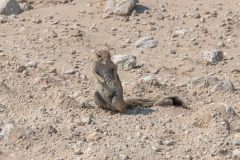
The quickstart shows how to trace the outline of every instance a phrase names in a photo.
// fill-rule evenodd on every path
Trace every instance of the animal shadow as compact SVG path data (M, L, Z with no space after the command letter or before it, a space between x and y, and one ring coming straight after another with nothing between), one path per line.
M156 110L153 110L155 109L140 107L130 107L132 108L127 108L126 112L123 114L128 115L149 115Z

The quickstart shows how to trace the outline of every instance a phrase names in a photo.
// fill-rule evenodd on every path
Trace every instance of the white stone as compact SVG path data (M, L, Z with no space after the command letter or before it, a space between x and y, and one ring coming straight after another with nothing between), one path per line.
M136 67L136 57L132 55L128 55L122 54L124 55L116 55L112 56L112 61L120 68L124 70L130 70Z
M233 151L233 160L240 160L240 149L236 149L234 150Z
M117 15L124 16L128 15L133 10L136 5L138 1L136 0L106 0L106 4L105 13L109 14L113 14Z
M0 139L2 137L6 140L8 140L9 136L10 133L13 128L13 125L11 124L6 124L2 129L2 131L0 133Z
M140 39L135 43L135 47L138 48L146 48L144 49L149 48L153 48L157 46L158 44L158 40L157 40L153 37L151 36L147 36L149 37L144 37Z
M209 51L204 51L203 54L203 58L204 60L213 64L216 64L223 59L223 52L219 50L215 50L217 49Z
M37 62L35 61L31 61L29 62L24 66L32 68L37 68Z

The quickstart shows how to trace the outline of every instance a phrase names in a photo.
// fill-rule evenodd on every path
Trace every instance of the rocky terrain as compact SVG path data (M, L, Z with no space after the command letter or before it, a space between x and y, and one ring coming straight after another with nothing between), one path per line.
M19 7L14 0L6 0L14 4L14 10L3 4L0 3L0 160L7 160L125 160L129 159L136 160L165 160L192 159L207 160L240 159L240 61L240 0L193 0L141 0L137 3L133 0L19 0ZM130 109L124 114L110 112L96 107L93 100L94 82L91 66L95 58L94 51L103 48L109 48L114 61L119 67L119 75L124 87L124 99L142 98L154 99L171 95L178 95L184 98L190 110L179 107L168 107L154 106L150 108L139 107Z

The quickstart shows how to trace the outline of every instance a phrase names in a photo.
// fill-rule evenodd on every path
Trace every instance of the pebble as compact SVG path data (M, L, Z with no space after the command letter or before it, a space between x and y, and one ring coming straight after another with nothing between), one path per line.
M232 154L233 160L240 160L240 149L234 149L233 152L233 156Z
M235 140L231 143L233 143L233 145L238 146L240 146L240 140Z
M130 10L131 12L135 7L138 1L139 0L106 0L105 13L105 14L109 15L112 14L121 16L125 16L130 14Z
M170 54L176 54L176 50L172 49L170 50Z
M14 127L12 124L7 124L3 127L2 128L0 134L0 139L3 138L4 140L8 140L10 133Z
M120 55L121 54L112 56L112 61L121 69L126 70L130 70L135 68L137 64L136 57L137 56L129 55L124 55L126 54Z
M48 134L52 135L53 134L57 133L57 129L55 128L51 125L50 125L48 129Z
M91 124L93 116L92 114L88 116L84 116L81 120L81 124L85 125L86 124Z
M93 133L89 133L86 137L87 142L96 141L100 139L100 137L98 133L96 132L91 132Z
M223 52L219 50L213 49L215 50L208 51L204 51L203 54L203 59L207 62L211 63L212 64L216 64L223 59Z
M72 69L64 71L64 74L75 74L76 71Z
M120 156L119 154L120 160L126 160L130 159L128 155L122 154Z
M36 61L32 61L28 62L25 66L25 67L36 68L37 68L37 64L38 65Z
M233 108L233 107L226 105L226 111L229 116L236 116L237 115L234 109Z
M161 152L162 150L160 145L158 144L152 146L152 150L156 152Z
M157 78L151 75L146 75L148 76L143 76L145 77L140 78L140 82L143 81L141 82L146 82L155 86L159 86L160 84L160 83Z
M151 36L147 36L149 37L144 37L140 39L135 43L135 47L138 48L142 48L146 49L149 48L153 48L157 46L158 44L158 40L157 40L153 37Z
M26 66L22 65L21 65L16 68L16 72L21 73L25 70L26 70Z
M82 155L83 153L81 149L79 148L78 148L74 150L74 155Z
M162 144L167 146L171 146L175 144L175 141L170 140L168 141L162 141Z

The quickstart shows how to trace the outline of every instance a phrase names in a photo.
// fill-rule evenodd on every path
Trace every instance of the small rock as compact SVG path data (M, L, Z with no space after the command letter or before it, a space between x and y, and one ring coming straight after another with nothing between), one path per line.
M100 139L100 137L97 132L93 132L91 133L86 136L86 140L89 142L94 141L96 141Z
M132 55L116 55L112 56L112 61L119 67L124 70L130 70L135 68L136 66L136 57Z
M237 149L233 150L233 156L232 154L233 160L240 160L240 149Z
M197 19L201 18L201 15L198 13L193 13L192 16L193 18Z
M172 49L170 50L170 54L176 54L176 50Z
M71 37L82 37L83 35L82 31L78 30L74 30L70 31L70 33Z
M25 67L36 68L37 68L37 62L35 61L32 61L28 62L25 66Z
M6 15L16 15L20 13L21 11L21 9L19 3L15 0L1 0L0 3L0 16L1 14Z
M16 72L21 73L25 70L26 70L26 66L22 65L21 65L16 68Z
M226 104L226 111L229 116L236 116L237 115L234 109L232 108L234 107L228 106Z
M76 148L78 149L74 150L74 155L82 155L83 153L80 148Z
M235 140L231 143L233 143L233 145L238 146L240 146L240 140Z
M230 79L226 80L225 79L221 80L216 77L210 76L206 76L208 77L203 77L193 80L192 81L189 86L190 87L197 87L195 86L201 87L205 87L205 88L209 87L213 87L212 90L213 91L219 90L222 91L234 91L235 89L234 85L233 84Z
M161 152L162 150L160 145L158 144L152 146L152 150L156 152Z
M209 51L204 51L203 54L203 59L208 62L212 64L216 64L223 59L223 52L219 50L213 50Z
M4 105L0 104L0 113L5 111L6 107Z
M87 124L91 124L93 116L94 115L88 115L90 116L85 116L81 119L81 123L84 125Z
M184 34L186 34L188 32L188 28L183 28L179 27L175 30L175 34L179 35Z
M145 76L141 78L140 79L140 83L141 81L146 82L155 86L159 86L160 84L158 80L156 80L158 79L151 75L147 75L149 76Z
M130 159L128 155L125 155L123 154L119 156L120 158L120 160L126 160Z
M175 142L171 140L167 141L162 141L162 144L167 146L171 146L175 144Z
M75 70L71 69L69 70L67 70L63 73L66 74L75 74L77 72Z
M50 125L48 130L48 134L52 135L53 134L57 133L57 129L55 128L51 125Z
M10 133L13 128L13 125L11 124L6 124L2 129L0 133L0 139L3 138L4 140L8 140Z
M20 7L22 11L27 11L33 9L33 8L29 2L25 2L27 3L20 3Z
M8 20L9 20L7 16L3 15L0 15L0 24L2 24L8 22ZM0 52L2 52L2 51L0 47Z
M32 128L28 127L24 130L24 136L28 137L28 138L33 135L35 134L35 132Z
M213 90L228 91L234 91L235 89L234 85L233 84L229 78L228 80L224 80L220 81L219 82L213 89Z
M143 48L147 49L148 48L153 48L157 46L158 44L158 39L157 41L154 37L148 36L149 37L144 37L140 39L135 43L135 47L138 48Z
M116 15L125 16L130 14L130 13L135 7L138 1L139 0L106 0L105 14L106 13L108 15L112 14Z
M42 20L38 18L34 18L32 21L33 23L38 24L42 23Z

